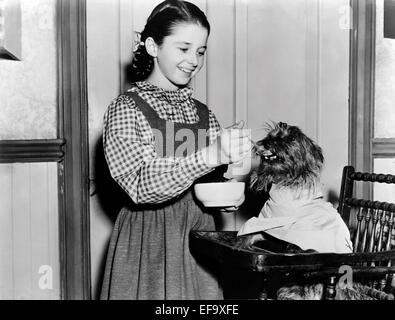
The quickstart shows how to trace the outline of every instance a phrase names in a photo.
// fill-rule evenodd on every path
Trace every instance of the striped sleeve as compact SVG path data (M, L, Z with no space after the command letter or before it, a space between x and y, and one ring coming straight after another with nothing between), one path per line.
M210 143L213 143L217 137L220 133L221 128L220 125L213 112L209 109L209 137Z

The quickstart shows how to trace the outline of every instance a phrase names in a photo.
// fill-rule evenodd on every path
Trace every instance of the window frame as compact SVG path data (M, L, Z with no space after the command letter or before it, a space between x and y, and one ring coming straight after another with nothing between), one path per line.
M350 0L350 4L352 9L352 19L353 23L350 32L350 97L349 150L349 163L356 168L357 171L369 172L373 172L374 158L385 158L395 156L395 138L374 138L375 79L376 20L376 4L375 0ZM373 199L373 189L371 185L368 184L356 187L356 197Z

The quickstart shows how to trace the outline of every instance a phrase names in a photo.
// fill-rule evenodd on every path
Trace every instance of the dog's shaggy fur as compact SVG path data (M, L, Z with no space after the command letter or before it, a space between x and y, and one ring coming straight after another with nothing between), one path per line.
M324 297L325 291L324 293L325 287L321 282L316 284L311 284L301 285L295 284L281 287L277 292L277 300L322 300ZM336 288L336 293L335 300L376 300L376 299L368 295L368 291L367 287L359 283L355 282L342 288L337 283Z
M302 132L298 127L279 122L268 126L268 132L266 137L256 143L253 150L260 158L260 164L258 168L252 172L250 180L250 189L256 192L269 191L272 184L282 187L289 188L295 191L302 191L310 190L313 195L315 188L319 186L320 182L320 176L324 161L324 159L321 148ZM322 283L311 283L303 285L295 284L284 285L276 292L277 299L284 300L319 300L323 298L325 287ZM341 290L338 285L336 299L347 300L371 300L361 289L361 284L353 284ZM261 232L240 236L236 245L238 248L250 248L255 243L265 239L265 234ZM304 252L298 246L294 246L291 253ZM307 250L311 252L315 250Z

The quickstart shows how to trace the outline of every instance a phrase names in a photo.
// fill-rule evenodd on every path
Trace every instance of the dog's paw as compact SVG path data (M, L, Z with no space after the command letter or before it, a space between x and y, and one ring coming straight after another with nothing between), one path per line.
M294 244L288 244L286 248L286 253L294 254L303 253L317 253L319 252L313 249L309 249L305 250L302 249L298 246Z
M261 241L265 239L262 233L252 233L254 234L249 234L240 236L238 237L236 242L234 246L234 248L239 249L251 249L254 244L259 241Z

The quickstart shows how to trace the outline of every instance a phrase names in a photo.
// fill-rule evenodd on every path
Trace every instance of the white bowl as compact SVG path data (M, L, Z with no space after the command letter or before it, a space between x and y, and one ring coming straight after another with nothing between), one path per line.
M200 183L195 185L194 189L196 197L200 200L205 207L227 207L239 205L242 203L239 203L244 195L245 183L243 182L217 182L215 183Z

